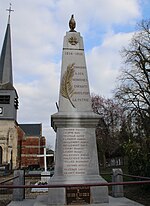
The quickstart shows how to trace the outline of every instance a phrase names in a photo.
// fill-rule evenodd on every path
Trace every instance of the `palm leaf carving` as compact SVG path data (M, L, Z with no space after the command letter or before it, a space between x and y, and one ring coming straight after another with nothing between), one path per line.
M60 92L63 97L69 100L72 106L75 107L71 100L72 95L73 97L74 91L72 84L72 79L74 75L74 67L75 63L72 64L68 65L66 70L62 78Z

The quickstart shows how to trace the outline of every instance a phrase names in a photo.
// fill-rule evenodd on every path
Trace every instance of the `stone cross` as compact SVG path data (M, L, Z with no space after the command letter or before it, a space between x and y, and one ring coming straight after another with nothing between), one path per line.
M44 148L44 154L37 155L37 157L44 157L44 168L45 172L47 172L47 168L46 157L51 156L53 156L53 154L46 154L46 148Z

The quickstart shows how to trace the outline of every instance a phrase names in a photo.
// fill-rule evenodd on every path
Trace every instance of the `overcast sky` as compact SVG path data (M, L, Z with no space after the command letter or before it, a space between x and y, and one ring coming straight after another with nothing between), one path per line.
M65 34L69 29L68 24L71 14L75 14L76 25L76 30L80 32L83 37L90 88L91 93L99 94L105 97L111 97L111 91L115 88L116 78L122 65L122 61L119 52L123 46L127 46L136 28L136 23L143 19L149 18L150 4L150 0L11 0L12 8L16 11L11 13L12 54L13 58L13 70L14 84L19 96L18 123L42 123L43 127L43 134L46 138L48 144L54 147L55 139L55 133L51 127L50 116L58 111L54 103L58 101L59 93L60 76L63 38ZM2 47L8 16L6 10L9 6L10 0L0 0L0 48Z

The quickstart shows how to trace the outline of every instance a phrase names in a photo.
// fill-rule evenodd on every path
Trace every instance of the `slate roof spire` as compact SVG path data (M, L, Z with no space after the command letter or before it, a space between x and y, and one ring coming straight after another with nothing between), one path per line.
M11 11L14 11L11 8L11 3L9 9L6 10L9 12L9 13L7 26L5 35L3 44L0 58L0 84L11 84L13 87L13 83L12 68L12 61L11 44L11 38L10 21L10 15Z

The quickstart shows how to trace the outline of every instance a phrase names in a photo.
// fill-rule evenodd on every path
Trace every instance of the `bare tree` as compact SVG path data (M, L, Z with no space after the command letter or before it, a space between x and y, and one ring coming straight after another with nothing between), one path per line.
M129 123L130 127L130 132L128 133L130 136L129 140L124 143L124 147L128 158L128 166L129 172L136 175L147 176L150 171L150 160L149 156L150 152L150 20L143 20L138 24L138 28L137 32L133 35L132 39L128 47L122 50L122 55L124 59L124 67L119 78L120 86L116 89L115 94L116 99L123 105L128 116Z
M96 129L97 145L98 149L99 159L105 168L106 164L106 157L108 157L117 150L120 145L120 142L119 135L123 122L123 117L124 119L123 112L123 111L121 107L111 99L107 99L102 97L98 95L94 95L93 93L92 98L92 107L94 112L100 115L100 119Z
M144 133L148 136L150 136L150 95L150 52L150 20L143 20L142 22L138 24L138 31L134 34L132 39L131 42L128 47L123 49L122 51L122 55L125 61L124 60L125 65L119 78L120 84L120 86L116 89L115 94L115 96L128 112L132 116L136 119L140 117L141 124L143 128Z

